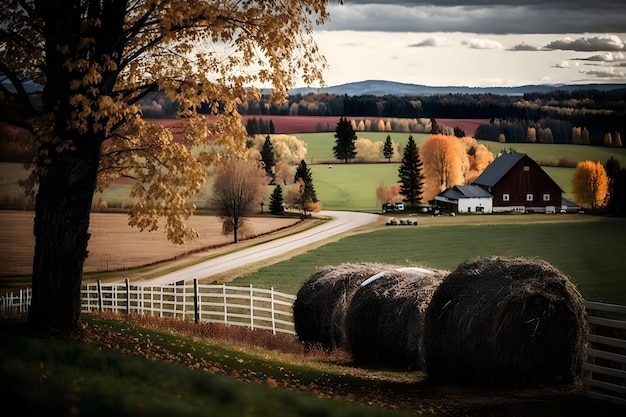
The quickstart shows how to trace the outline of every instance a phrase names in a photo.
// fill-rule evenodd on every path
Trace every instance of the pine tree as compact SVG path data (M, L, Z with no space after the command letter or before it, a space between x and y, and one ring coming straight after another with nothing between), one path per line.
M270 196L269 201L269 207L270 213L276 215L280 215L284 214L284 204L282 190L281 186L277 185Z
M246 125L246 130L248 134L248 136L252 137L257 134L260 134L260 129L258 120L255 118L251 118L247 120Z
M334 137L336 138L334 147L333 148L333 153L336 158L347 163L349 159L354 159L356 155L356 148L355 144L357 137L349 121L343 117L341 117L336 127Z
M390 135L387 135L386 139L383 146L383 156L388 159L388 163L390 160L394 153L392 142Z
M421 202L423 184L422 167L422 163L419 156L419 150L411 134L408 140L407 144L404 149L402 161L398 171L401 187L401 194L405 197L404 201L413 205L417 202Z
M301 159L301 162L298 167L297 166L294 178L294 183L297 183L300 178L303 182L305 187L304 192L305 197L314 203L318 201L312 180L312 175L305 161Z
M266 173L271 178L273 183L274 177L273 170L276 164L275 151L269 135L267 135L264 143L260 153L261 155L261 161L263 162Z

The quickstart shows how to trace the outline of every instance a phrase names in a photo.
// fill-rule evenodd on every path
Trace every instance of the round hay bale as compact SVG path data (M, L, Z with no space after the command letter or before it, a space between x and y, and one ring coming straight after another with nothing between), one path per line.
M357 290L361 282L376 273L389 267L388 265L373 263L344 263L336 266L326 266L318 270L307 279L298 291L293 306L293 320L297 338L308 347L319 347L329 350L344 345L344 323L345 311L353 293Z
M570 383L580 374L583 360L586 326L584 300L567 276L545 261L521 258L487 257L468 261L449 274L434 294L426 314L424 334L426 368L430 381L469 384L502 384L518 386L552 385Z
M366 366L393 368L407 370L424 369L422 350L423 319L433 293L443 278L442 273L420 268L400 268L393 270L386 270L366 280L354 294L346 312L345 325L348 349L355 363Z

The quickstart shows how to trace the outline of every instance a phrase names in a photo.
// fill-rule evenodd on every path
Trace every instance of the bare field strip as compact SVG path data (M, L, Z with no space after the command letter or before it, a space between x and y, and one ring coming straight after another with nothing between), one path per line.
M232 243L232 235L226 236L221 234L222 226L218 217L197 215L190 218L188 224L200 233L197 239L179 246L168 241L162 229L152 232L142 232L138 229L128 226L128 218L126 214L103 213L92 213L90 231L92 235L88 245L89 255L85 262L85 272L101 272L126 269L178 258L200 251L207 252ZM34 250L33 221L34 212L20 211L0 211L0 228L2 235L0 242L0 276L29 275L32 271L32 262ZM300 220L296 217L259 216L250 218L254 235L262 235L296 225ZM241 241L238 245L246 245L248 241Z

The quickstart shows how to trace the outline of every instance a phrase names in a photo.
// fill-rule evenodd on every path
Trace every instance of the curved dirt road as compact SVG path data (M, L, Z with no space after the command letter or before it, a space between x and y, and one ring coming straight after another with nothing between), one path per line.
M207 278L211 276L249 263L253 263L276 256L281 255L288 251L346 232L355 228L375 222L380 217L375 214L368 213L333 211L323 211L319 214L333 218L323 224L302 232L215 258L198 264L175 271L154 279L142 281L139 285L144 286L171 284L180 281Z

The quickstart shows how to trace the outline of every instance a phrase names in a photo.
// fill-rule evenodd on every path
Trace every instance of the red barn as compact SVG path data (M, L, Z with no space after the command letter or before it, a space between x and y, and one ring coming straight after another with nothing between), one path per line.
M494 160L472 184L483 188L493 196L493 212L503 212L507 211L518 212L559 212L562 205L562 195L563 191L555 181L532 159L527 154L511 152L502 154Z

